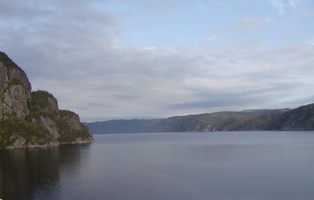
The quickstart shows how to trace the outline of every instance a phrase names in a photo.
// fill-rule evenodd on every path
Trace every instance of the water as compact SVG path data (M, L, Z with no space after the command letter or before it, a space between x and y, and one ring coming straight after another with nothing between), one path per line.
M291 200L300 199L305 200L314 198L314 132L229 132L224 133L172 133L140 134L95 135L96 142L89 145L72 145L42 150L24 150L0 151L0 198L5 200L14 199L71 199L156 200L164 199L219 200L235 200L239 199L258 200L277 199Z

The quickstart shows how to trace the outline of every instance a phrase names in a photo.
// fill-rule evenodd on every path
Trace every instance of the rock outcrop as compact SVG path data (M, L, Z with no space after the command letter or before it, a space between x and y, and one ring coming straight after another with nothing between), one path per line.
M15 64L4 54L0 52L0 93L1 96L0 101L0 119L4 117L4 113L15 113L18 118L24 119L28 115L29 111L27 103L30 98L31 92L31 85L24 71Z
M93 137L86 126L81 123L78 115L73 112L65 110L59 110L57 100L53 95L46 91L41 91L31 92L31 83L30 83L25 72L18 66L4 53L0 51L0 148L15 148L38 147L56 146L61 144L89 143L94 141Z

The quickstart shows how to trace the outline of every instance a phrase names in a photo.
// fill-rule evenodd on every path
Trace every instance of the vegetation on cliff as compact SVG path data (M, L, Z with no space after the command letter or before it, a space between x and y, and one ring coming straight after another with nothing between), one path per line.
M20 69L20 67L9 58L5 53L0 51L0 62L2 62L6 67L6 68L10 69L15 68Z
M0 148L14 148L37 147L55 146L60 144L79 143L84 143L93 142L94 140L87 127L81 123L78 115L73 112L65 110L59 110L57 99L47 91L39 91L31 92L31 86L24 71L18 66L4 53L0 51Z
M53 141L47 129L35 123L31 122L27 120L22 120L18 118L13 114L7 114L8 118L4 119L0 119L0 148L15 147L23 147L26 145L31 146L39 146L52 143Z

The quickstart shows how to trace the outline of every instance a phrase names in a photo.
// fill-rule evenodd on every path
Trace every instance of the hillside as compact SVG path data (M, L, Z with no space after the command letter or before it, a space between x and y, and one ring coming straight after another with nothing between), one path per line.
M158 123L151 127L150 131L153 132L200 132L223 131L235 131L258 130L268 130L267 122L275 120L277 116L275 113L282 113L287 110L251 110L253 111L231 112L220 112L207 114L193 115L172 117L162 120Z
M270 127L270 129L274 130L293 131L297 130L298 131L310 130L314 130L314 104L311 104L303 106L289 111L280 116Z
M28 79L26 73L17 65L4 53L0 51L0 149L56 146L60 144L65 144L86 143L93 142L94 140L87 127L80 122L78 115L73 112L59 109L57 100L53 95L46 91L31 91L31 84Z
M89 127L92 133L102 134L103 133L124 133L157 132L200 132L223 131L285 131L308 130L314 130L314 104L310 104L294 109L277 109L273 110L269 109L261 110L247 110L239 112L222 112L170 117L165 119L153 120L114 120L91 123L85 123L85 125Z

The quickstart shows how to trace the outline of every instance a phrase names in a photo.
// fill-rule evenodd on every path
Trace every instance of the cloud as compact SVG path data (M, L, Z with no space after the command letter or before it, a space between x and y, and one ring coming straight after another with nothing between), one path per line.
M297 8L297 6L298 6L304 2L304 0L289 0L288 3L289 7L293 9Z
M91 121L118 118L137 118L164 117L181 114L200 113L227 110L238 110L264 108L272 108L296 106L303 102L309 101L314 88L312 79L314 58L314 46L309 41L295 45L285 45L278 47L271 45L274 41L247 40L243 43L236 43L237 38L228 38L229 34L221 34L216 40L200 45L135 45L126 44L120 41L124 31L128 27L124 19L108 10L106 6L109 1L103 2L86 0L78 1L47 0L17 1L0 1L1 5L0 10L0 48L4 51L26 71L34 89L48 90L56 96L59 101L60 108L73 110L81 116L83 121ZM237 25L233 26L233 30L242 33L264 31L263 27L271 25L273 21L266 17L241 17ZM157 1L145 1L123 0L129 4L151 6ZM215 48L214 43L223 42L227 45L222 48ZM158 3L163 7L167 4ZM189 37L198 37L197 34Z
M151 50L147 51L129 48L127 57L119 50L112 50L116 61L96 63L86 69L83 64L74 66L84 75L77 75L65 72L67 76L56 77L50 80L48 75L45 80L36 78L32 83L37 87L46 88L58 97L62 108L69 108L79 112L86 119L125 118L162 117L181 114L211 112L222 110L238 110L247 109L288 107L287 105L297 106L293 102L300 102L300 99L293 99L296 93L300 96L300 88L303 88L301 93L305 94L313 90L310 77L314 72L310 65L314 61L311 57L314 48L302 46L297 46L271 51L249 51L239 47L233 51L213 52L209 55L200 54L187 57L183 49L172 55L152 54Z
M314 45L314 37L312 37L312 38L308 40L308 44L312 45L313 47Z
M287 9L291 9L294 10L303 3L307 1L305 0L268 0L271 4L273 6L278 10L276 11L280 14L284 14L285 13Z
M257 31L265 26L269 26L275 23L274 22L271 18L263 18L249 17L251 18L246 17L239 20L238 21L236 25L231 26L230 30L246 33L253 32Z

